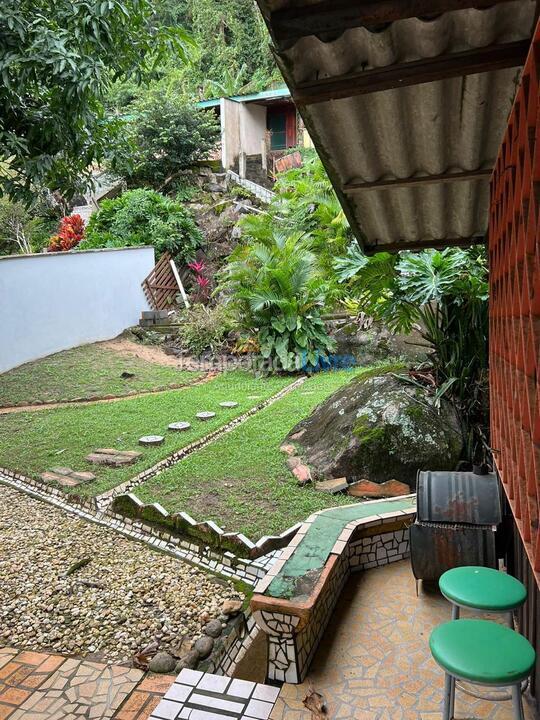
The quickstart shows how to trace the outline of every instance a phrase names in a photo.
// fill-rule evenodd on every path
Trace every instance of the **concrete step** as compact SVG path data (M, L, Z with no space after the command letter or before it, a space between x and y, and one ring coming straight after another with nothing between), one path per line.
M160 703L153 712L149 720L244 720L268 720L279 695L279 688L266 685L193 670L184 669L179 675Z

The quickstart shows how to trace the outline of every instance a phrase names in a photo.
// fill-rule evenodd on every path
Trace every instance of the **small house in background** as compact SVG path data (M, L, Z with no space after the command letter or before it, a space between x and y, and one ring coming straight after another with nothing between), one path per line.
M243 177L268 187L277 169L276 162L285 155L290 154L291 149L302 147L313 147L311 140L295 107L288 88L278 88L257 93L212 99L199 102L198 107L212 109L220 115L221 129L221 160L224 170L231 170ZM297 164L301 159L297 156L294 163Z

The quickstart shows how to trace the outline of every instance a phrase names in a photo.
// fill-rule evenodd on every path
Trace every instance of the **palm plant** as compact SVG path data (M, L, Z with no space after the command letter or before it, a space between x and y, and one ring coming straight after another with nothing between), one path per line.
M481 444L478 437L485 432L488 423L487 376L488 295L487 264L484 249L451 249L399 254L379 253L368 259L356 245L352 245L346 256L336 260L335 266L340 280L348 284L350 290L358 300L360 308L383 322L394 331L410 332L414 323L418 323L423 337L432 349L431 360L439 398L446 396L454 402L462 420L469 458L477 460Z
M225 270L221 287L229 292L237 312L239 324L243 331L250 335L256 335L262 357L271 362L275 370L277 362L282 369L289 372L303 368L314 368L322 361L327 360L327 354L334 346L319 315L325 300L325 286L321 279L316 258L311 248L311 238L300 232L281 232L270 225L257 223L252 216L243 221L244 231L251 235L250 242L236 247Z

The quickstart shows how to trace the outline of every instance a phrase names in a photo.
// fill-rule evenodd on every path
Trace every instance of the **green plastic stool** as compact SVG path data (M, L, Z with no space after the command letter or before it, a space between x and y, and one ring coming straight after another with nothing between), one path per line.
M517 632L503 625L485 620L469 619L461 619L447 622L435 628L431 634L429 643L432 656L445 673L445 688L443 712L443 720L453 720L454 714L455 690L456 679L466 681L473 684L495 688L511 688L514 720L524 720L521 690L521 682L529 676L535 662L535 651L529 642Z
M506 613L509 626L513 629L513 611L518 608L525 602L527 595L526 587L511 575L489 568L478 566L464 566L449 570L442 575L439 581L439 586L443 595L452 605L452 619L459 619L460 608L468 608L490 613Z

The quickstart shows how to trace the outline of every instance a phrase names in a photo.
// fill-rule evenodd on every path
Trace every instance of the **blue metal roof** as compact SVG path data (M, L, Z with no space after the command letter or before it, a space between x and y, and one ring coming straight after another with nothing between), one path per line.
M286 98L290 98L290 90L286 87L280 87L282 88L273 89L245 95L236 95L228 97L227 99L237 102L255 102L263 100L268 100ZM221 97L197 102L196 106L200 108L207 108L219 106Z

